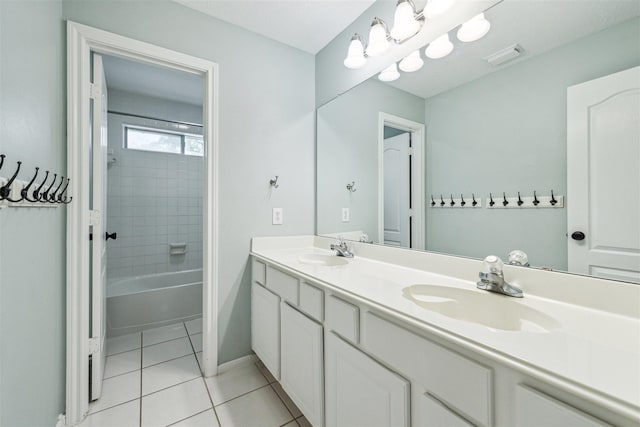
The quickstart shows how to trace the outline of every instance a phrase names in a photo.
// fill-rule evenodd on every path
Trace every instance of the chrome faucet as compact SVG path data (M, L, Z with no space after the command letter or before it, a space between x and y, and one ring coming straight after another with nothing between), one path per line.
M340 257L353 258L354 256L353 251L352 253L350 249L347 245L342 236L338 237L338 244L332 244L330 245L330 249L336 251L336 255Z
M523 294L522 290L506 282L502 271L503 263L499 257L491 255L484 259L483 264L483 271L479 272L479 280L477 283L477 288L517 298L522 298Z

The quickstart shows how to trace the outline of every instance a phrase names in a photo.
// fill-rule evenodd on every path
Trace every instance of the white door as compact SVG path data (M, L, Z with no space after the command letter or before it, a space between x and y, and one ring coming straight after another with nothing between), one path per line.
M405 133L388 138L384 140L383 160L384 186L384 244L405 247L410 247L410 159L409 155L410 149L410 132Z
M640 283L640 66L630 69L568 88L568 138L567 143L568 179L567 200L568 230L568 271Z
M91 222L92 227L91 264L91 338L90 342L91 374L90 400L98 399L101 394L103 374L106 360L105 338L106 332L106 257L107 186L107 91L101 55L93 54L93 82L91 92L93 103L92 126L92 151Z

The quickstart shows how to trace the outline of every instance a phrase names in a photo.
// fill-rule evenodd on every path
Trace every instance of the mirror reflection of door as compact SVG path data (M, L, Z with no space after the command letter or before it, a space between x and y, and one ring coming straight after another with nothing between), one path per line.
M385 135L383 153L384 193L384 244L402 247L411 247L411 188L411 159L410 155L411 139L411 133L404 130L397 129L389 126L384 126Z

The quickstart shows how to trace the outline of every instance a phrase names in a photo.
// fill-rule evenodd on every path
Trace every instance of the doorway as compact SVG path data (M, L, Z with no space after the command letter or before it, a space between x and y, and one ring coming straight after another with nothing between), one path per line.
M95 152L89 143L92 128L91 121L93 102L89 99L97 94L92 83L91 54L106 55L201 77L203 83L202 134L202 174L203 178L201 216L203 220L201 254L205 261L202 266L202 314L203 346L202 367L206 377L217 374L217 285L218 269L217 252L218 194L217 104L218 88L217 81L218 69L215 63L72 22L67 22L68 54L68 175L75 178L71 192L74 202L67 209L67 376L66 415L68 424L74 424L82 420L88 409L89 395L89 357L102 343L88 338L93 336L90 303L91 292L85 284L90 283L92 246L89 239L90 227L105 223L98 218L103 214L95 212L92 194L92 182L91 157ZM179 138L181 150L185 147L185 133ZM96 237L102 238L102 232L106 231L103 226Z
M379 117L378 151L379 165L379 202L378 211L379 235L384 244L401 247L421 249L425 248L424 221L424 197L423 192L425 175L424 170L424 125L407 119L380 112Z

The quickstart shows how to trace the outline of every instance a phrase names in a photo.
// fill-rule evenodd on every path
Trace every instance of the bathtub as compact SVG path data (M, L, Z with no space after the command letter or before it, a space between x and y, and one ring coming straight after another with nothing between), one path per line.
M156 274L124 278L118 278L107 283L106 315L107 319L107 336L112 337L198 318L202 316L202 269L179 272Z

